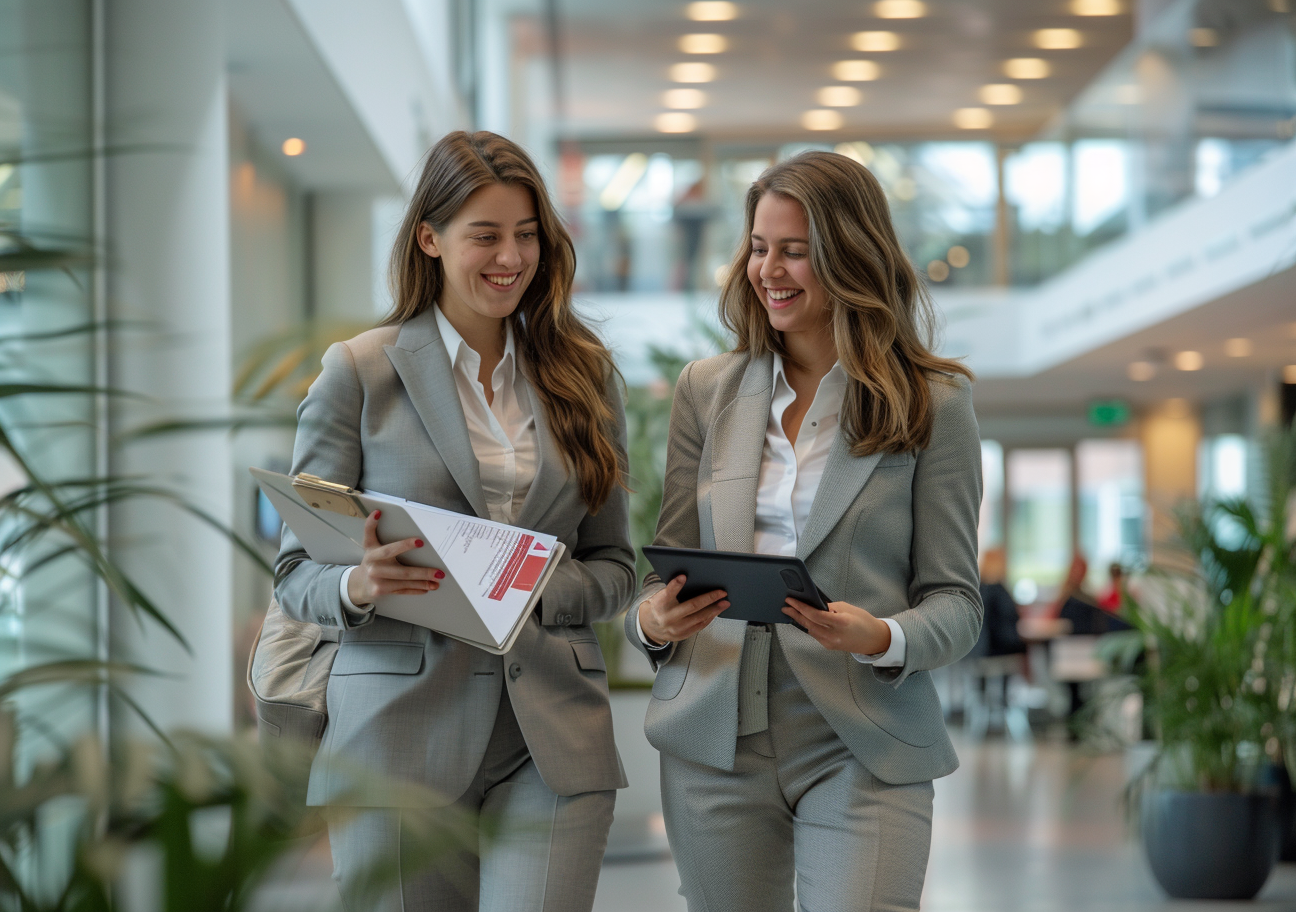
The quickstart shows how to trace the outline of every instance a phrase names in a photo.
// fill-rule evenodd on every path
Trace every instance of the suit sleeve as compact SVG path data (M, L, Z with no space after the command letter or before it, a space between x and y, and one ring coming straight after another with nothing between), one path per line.
M541 624L548 626L578 626L612 619L624 606L633 591L636 580L634 551L630 540L628 490L622 485L618 485L596 514L587 512L577 529L577 544L569 558L565 555L546 585L540 606ZM623 480L627 472L627 426L622 398L614 376L608 379L609 400L616 419L616 444Z
M982 491L979 435L968 381L961 377L952 382L940 379L933 382L934 420L930 445L918 454L913 479L910 608L892 616L904 631L907 646L904 665L897 668L873 667L878 678L898 687L912 672L942 667L959 659L976 645L982 622L983 608L979 588L977 528Z
M321 371L298 410L298 426L294 446L292 474L307 472L327 480L355 487L359 483L362 464L360 426L364 397L350 349L343 343L334 343L324 354ZM275 566L275 596L285 614L297 620L333 627L356 627L373 621L373 610L360 614L347 611L341 599L340 582L346 566L314 563L289 527L283 526L281 546Z
M666 469L663 484L662 504L654 539L656 545L697 549L701 546L697 492L698 468L705 437L699 425L691 384L692 363L685 367L676 385L668 434ZM654 573L650 573L627 613L625 624L625 633L631 644L645 654L654 668L669 659L676 644L669 644L659 649L648 648L638 636L638 611L641 604L664 588L664 582Z

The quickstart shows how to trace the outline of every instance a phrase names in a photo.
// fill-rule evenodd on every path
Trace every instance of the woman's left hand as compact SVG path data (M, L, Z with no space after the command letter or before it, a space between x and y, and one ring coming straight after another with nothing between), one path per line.
M890 626L865 610L849 603L838 601L828 603L828 611L822 611L788 595L783 612L804 627L808 633L827 649L863 655L873 655L885 652L891 644Z

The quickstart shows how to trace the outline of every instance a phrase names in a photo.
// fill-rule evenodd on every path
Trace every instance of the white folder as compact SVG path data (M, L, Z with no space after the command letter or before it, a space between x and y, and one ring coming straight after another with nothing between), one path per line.
M379 598L374 607L378 614L423 626L499 656L509 651L535 607L565 548L555 537L374 492L354 492L368 511L381 510L377 538L384 543L420 537L425 545L400 556L402 564L440 568L446 573L437 590L419 595L390 595ZM251 473L286 524L292 529L315 563L357 565L362 561L364 519L310 506L294 488L291 476L251 467Z

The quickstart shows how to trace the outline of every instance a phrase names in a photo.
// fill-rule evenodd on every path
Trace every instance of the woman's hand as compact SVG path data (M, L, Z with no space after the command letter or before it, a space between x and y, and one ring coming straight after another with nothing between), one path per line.
M364 554L363 560L350 574L347 585L347 593L352 603L358 606L367 605L386 595L419 595L439 588L438 580L444 578L444 572L439 569L403 565L396 560L399 555L423 546L422 540L412 538L385 545L379 542L376 532L381 511L374 510L366 519L363 538Z
M682 575L674 578L660 591L640 605L638 617L640 627L649 640L658 645L684 640L702 630L719 614L730 606L725 590L717 590L700 595L681 603L676 599L687 579Z
M890 626L860 607L841 601L827 603L829 611L822 611L788 595L783 612L804 627L808 633L827 649L863 655L874 655L885 652L891 644Z

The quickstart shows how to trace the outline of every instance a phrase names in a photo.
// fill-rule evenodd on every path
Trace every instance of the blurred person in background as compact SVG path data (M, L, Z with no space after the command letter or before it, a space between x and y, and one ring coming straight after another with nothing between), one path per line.
M375 513L368 519L363 563L353 568L314 563L286 528L276 570L276 598L295 619L343 628L327 692L328 723L310 778L308 804L325 806L336 879L348 912L466 910L571 912L591 909L617 790L627 784L614 743L604 661L590 623L613 617L634 590L634 560L628 535L624 414L609 352L572 311L573 248L533 162L519 146L495 134L455 132L431 149L392 253L395 309L380 327L327 350L320 375L301 406L292 471L556 535L568 549L516 644L503 658L403 621L375 615L373 604L381 596L434 591L442 571L403 565L396 559L421 541L378 542ZM435 831L439 806L452 804L470 818L478 813L493 833L477 850L433 859L412 854L418 834ZM422 786L420 807L354 807L360 777ZM375 895L365 882L384 864L399 873Z
M690 910L787 911L794 905L824 910L917 910L929 854L934 777L950 774L958 765L929 671L960 659L976 642L981 623L976 534L981 492L980 449L967 368L930 352L930 300L896 239L883 189L864 167L840 154L807 151L767 170L747 193L744 237L722 290L721 317L737 339L736 350L686 366L676 387L657 545L800 556L822 589L840 596L823 613L789 596L783 612L803 628L716 618L730 604L720 590L679 603L683 580L649 576L626 619L627 635L658 669L645 730L661 754L662 794L667 832Z
M1026 646L1018 631L1019 608L1004 584L1006 573L1006 554L1003 548L988 549L981 557L980 593L984 607L983 623L977 647L974 651L977 655L992 656L1019 654L1026 653Z
M1124 569L1120 563L1112 563L1109 567L1109 588L1098 598L1098 606L1111 613L1118 612L1122 604L1124 588Z

